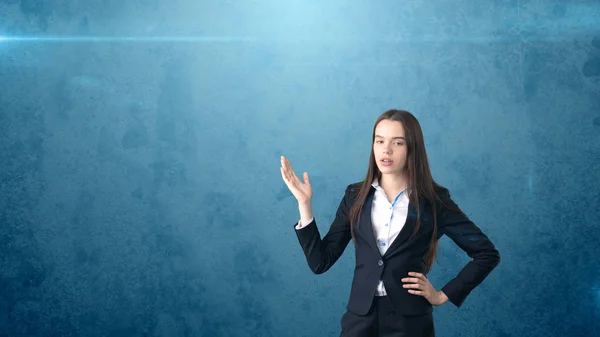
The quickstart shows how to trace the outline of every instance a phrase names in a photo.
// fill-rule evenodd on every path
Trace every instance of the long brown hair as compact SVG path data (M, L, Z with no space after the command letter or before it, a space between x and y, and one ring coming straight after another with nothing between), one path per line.
M373 148L373 143L375 139L375 129L381 120L388 120L401 122L404 128L407 151L406 171L407 181L407 193L410 204L419 210L419 197L429 201L432 206L434 225L429 250L425 258L427 273L433 264L436 254L438 244L437 235L437 216L436 205L441 201L435 190L443 187L435 182L431 174L426 152L422 130L418 121L409 111L392 109L385 112L378 117L373 127L372 142L371 150L367 174L365 180L361 183L359 191L350 212L351 233L354 243L356 244L354 225L360 217L361 210L375 177L381 182L381 172L376 164ZM411 237L419 231L421 223L420 215L417 211L416 228Z

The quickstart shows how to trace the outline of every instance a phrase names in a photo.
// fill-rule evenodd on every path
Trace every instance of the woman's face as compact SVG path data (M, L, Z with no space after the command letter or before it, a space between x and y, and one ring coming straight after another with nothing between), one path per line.
M402 123L398 121L387 120L383 120L376 126L375 133L375 137L373 145L373 151L377 165L382 174L398 174L402 172L406 166L407 154L407 149L404 128ZM383 162L385 158L387 162Z

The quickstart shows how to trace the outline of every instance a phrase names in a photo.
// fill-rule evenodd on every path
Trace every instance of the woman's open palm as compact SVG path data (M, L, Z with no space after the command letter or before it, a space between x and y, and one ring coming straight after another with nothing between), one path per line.
M281 165L280 169L281 171L282 177L285 183L299 203L305 202L309 202L312 197L312 189L310 183L309 177L307 172L303 173L304 182L301 181L294 172L288 159L281 155Z

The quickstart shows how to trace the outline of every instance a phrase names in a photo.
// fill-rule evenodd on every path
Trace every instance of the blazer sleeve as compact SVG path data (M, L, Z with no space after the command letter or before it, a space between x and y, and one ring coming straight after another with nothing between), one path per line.
M307 261L310 268L315 274L322 274L331 268L343 253L351 238L349 218L350 200L350 184L346 189L345 193L337 209L335 218L327 234L321 239L320 233L317 227L316 219L300 229L294 229ZM298 223L294 223L294 228L297 224Z
M440 213L439 230L440 237L446 235L473 259L465 265L455 278L451 280L441 289L456 307L460 307L472 290L481 283L500 262L500 256L498 251L486 235L465 215L451 198L448 190L446 188L439 196L446 206L442 205Z

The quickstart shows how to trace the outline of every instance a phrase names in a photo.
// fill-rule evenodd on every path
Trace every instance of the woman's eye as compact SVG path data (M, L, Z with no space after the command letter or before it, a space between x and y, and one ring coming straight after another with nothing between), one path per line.
M399 142L394 143L397 145L401 145L400 146L404 144L405 143ZM382 143L384 142L379 140L374 142L378 144Z

